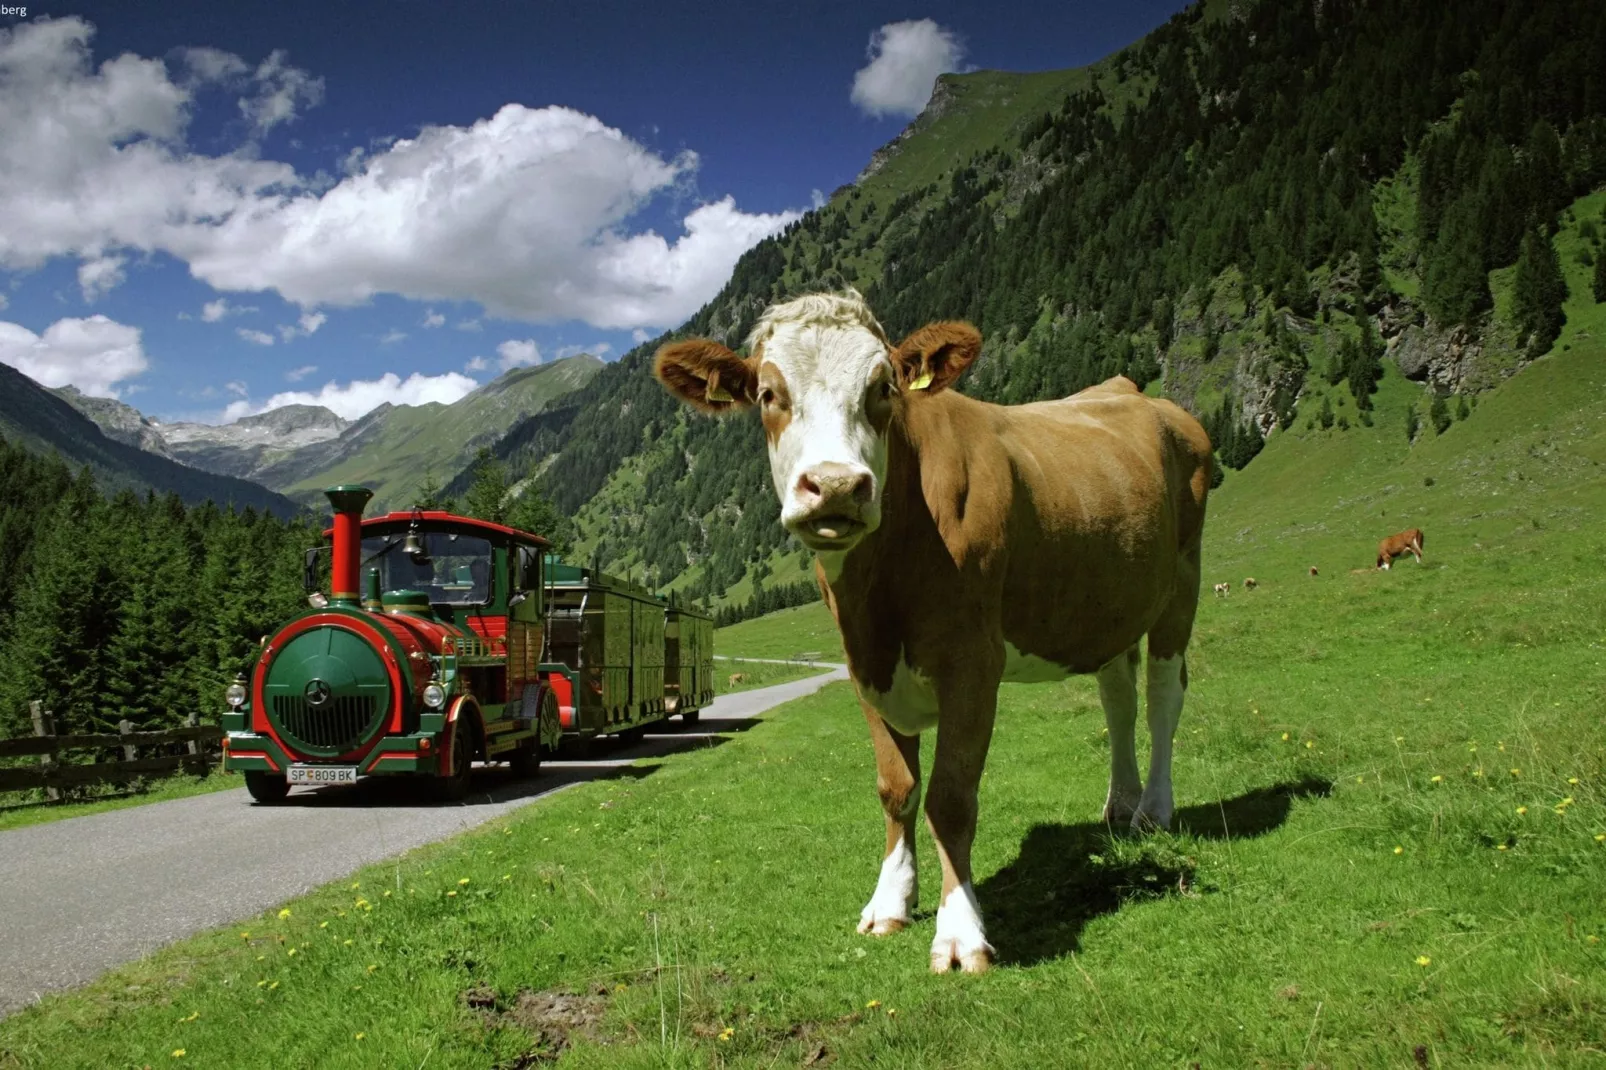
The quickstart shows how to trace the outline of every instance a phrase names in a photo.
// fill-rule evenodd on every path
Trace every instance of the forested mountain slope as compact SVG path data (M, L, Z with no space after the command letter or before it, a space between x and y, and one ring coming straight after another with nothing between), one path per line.
M673 335L709 334L737 346L765 303L821 286L858 285L895 338L933 318L968 317L983 330L987 348L961 389L1003 403L1060 396L1120 372L1202 415L1228 467L1247 465L1268 436L1302 418L1313 425L1368 424L1385 359L1419 383L1413 434L1552 347L1566 294L1555 237L1566 229L1574 267L1594 270L1594 296L1606 295L1606 278L1596 264L1601 220L1575 217L1568 205L1606 180L1606 5L1576 0L1517 5L1485 0L1443 5L1394 0L1234 3L1197 4L1136 44L1084 70L1025 76L990 73L943 77L926 114L830 203L745 255L722 293ZM517 475L539 472L541 490L580 520L581 544L601 563L703 595L746 589L786 548L753 418L707 420L677 410L649 375L656 338L607 368L574 399L574 409L516 426L498 447Z

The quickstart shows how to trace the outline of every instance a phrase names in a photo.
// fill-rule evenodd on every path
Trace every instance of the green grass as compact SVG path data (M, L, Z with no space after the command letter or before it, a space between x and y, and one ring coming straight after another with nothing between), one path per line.
M822 670L806 665L744 660L737 658L727 660L723 658L715 662L715 694L730 694L772 686L821 674ZM741 674L742 680L732 684L731 677Z
M1264 453L1212 497L1204 580L1233 580L1233 594L1201 604L1176 759L1179 830L1140 839L1110 839L1096 822L1109 760L1093 681L1005 686L982 794L976 861L979 896L1003 965L984 977L932 977L925 966L938 868L921 834L922 908L911 931L876 941L851 931L875 880L882 838L869 744L850 687L835 684L715 746L643 764L621 779L584 784L454 841L414 852L232 927L184 942L0 1022L0 1066L521 1066L560 1047L566 1067L797 1066L821 1052L840 1066L1412 1066L1418 1047L1429 1066L1596 1066L1606 1044L1606 595L1606 477L1606 309L1575 298L1558 349L1484 397L1468 419L1407 446L1402 420L1421 390L1391 374L1378 392L1376 427L1272 436ZM720 630L719 649L756 657L839 651L824 607L814 604ZM1378 537L1411 525L1426 529L1426 563L1369 568ZM549 1008L565 992L570 1024Z
M182 774L152 781L148 790L138 792L108 788L105 793L77 800L53 804L45 801L41 793L9 793L0 799L0 831L162 801L242 787L245 782L238 776L214 768L206 777L196 777Z
M716 650L751 658L792 658L799 654L819 655L817 660L841 661L843 657L840 638L829 610L822 601L783 610L717 630L715 640Z

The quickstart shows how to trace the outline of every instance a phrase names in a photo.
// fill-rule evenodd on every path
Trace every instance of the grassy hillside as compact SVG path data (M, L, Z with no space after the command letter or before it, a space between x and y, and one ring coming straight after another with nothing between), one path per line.
M63 399L9 366L0 365L0 436L37 454L57 453L73 468L88 466L102 490L109 493L120 491L175 493L187 503L213 502L270 511L287 518L298 510L295 502L254 482L201 471L104 435L98 426Z
M1262 457L1215 492L1206 537L1207 580L1232 579L1233 594L1201 605L1177 750L1178 831L1138 839L1110 838L1097 821L1109 760L1093 681L1005 686L981 801L977 892L1002 964L983 978L933 977L925 969L938 867L922 831L922 907L910 932L876 940L852 932L883 847L869 744L849 688L838 684L714 745L575 788L463 839L366 870L263 915L177 946L0 1022L0 1065L74 1067L195 1061L233 1066L519 1066L555 1058L572 1067L723 1066L1590 1066L1606 1028L1606 730L1597 714L1606 698L1606 533L1606 350L1601 309L1578 305L1556 352L1486 394L1466 420L1406 444L1402 408L1415 387L1385 381L1374 427L1272 436ZM826 646L828 621L809 606L721 631L721 652L761 656ZM1370 569L1376 538L1411 523L1427 530L1426 562Z
M337 440L305 447L263 472L263 478L297 500L316 501L325 487L337 483L360 483L375 490L374 510L410 507L413 496L428 475L444 486L468 466L478 448L494 444L508 428L583 387L602 368L602 362L589 354L509 372L451 405L386 406L346 429Z

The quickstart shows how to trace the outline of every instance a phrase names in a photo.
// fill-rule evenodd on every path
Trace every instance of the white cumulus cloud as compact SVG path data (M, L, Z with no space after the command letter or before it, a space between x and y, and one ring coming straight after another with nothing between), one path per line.
M432 377L415 373L403 379L391 371L374 380L356 380L343 384L332 382L326 384L318 391L289 391L275 394L262 404L241 401L229 404L224 415L226 422L293 404L317 405L327 408L346 420L356 420L382 404L403 405L419 405L431 403L451 404L477 388L478 382L454 371Z
M91 303L123 282L126 274L123 270L124 258L116 256L107 256L83 261L77 270L77 278L85 301Z
M203 304L201 319L207 323L218 322L231 315L236 315L258 311L256 307L231 305L225 297Z
M533 339L515 340L510 339L503 342L496 348L500 358L500 366L504 371L518 366L541 364L543 358L538 345Z
M300 316L296 325L280 325L277 329L282 339L287 342L296 338L310 335L318 330L327 319L326 314L319 312L307 312Z
M465 363L464 370L467 372L477 372L485 370L489 365L485 357L477 355Z
M439 328L444 325L446 321L446 317L442 314L436 312L432 309L428 309L421 325L427 329Z
M87 395L107 397L119 397L118 384L147 370L148 362L142 349L140 329L114 321L100 314L86 318L69 318L56 321L39 335L18 324L0 321L0 360L47 387L74 386Z
M317 371L318 366L314 365L306 365L290 370L285 373L285 380L292 382L298 382Z
M885 24L872 33L867 52L869 62L855 73L851 96L853 103L870 116L879 117L890 115L913 117L921 111L929 100L938 74L958 70L963 54L963 46L955 34L930 19L918 19Z
M68 17L21 23L0 37L0 270L30 270L59 255L87 260L135 252L167 252L216 289L238 293L273 291L301 307L354 305L384 292L426 302L472 301L496 316L544 323L578 318L602 329L674 326L715 295L743 251L800 216L798 212L745 213L729 197L696 207L680 221L683 233L665 236L631 223L654 198L688 189L699 163L692 151L667 159L592 116L567 108L509 105L469 126L431 126L349 159L339 180L300 175L288 164L264 159L252 144L217 156L194 150L186 138L197 95L210 84L244 85L242 111L258 133L288 121L323 93L317 79L287 66L280 52L252 68L219 50L188 50L173 65L127 53L94 65L89 22Z
M260 346L272 346L275 342L274 335L260 330L245 328L238 328L236 332L241 339Z

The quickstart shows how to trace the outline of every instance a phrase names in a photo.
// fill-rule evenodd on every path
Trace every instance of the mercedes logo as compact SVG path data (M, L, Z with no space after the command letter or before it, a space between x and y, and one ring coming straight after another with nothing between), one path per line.
M320 708L327 704L332 698L332 690L326 682L320 679L313 679L306 686L304 690L304 698L308 706L314 708Z

